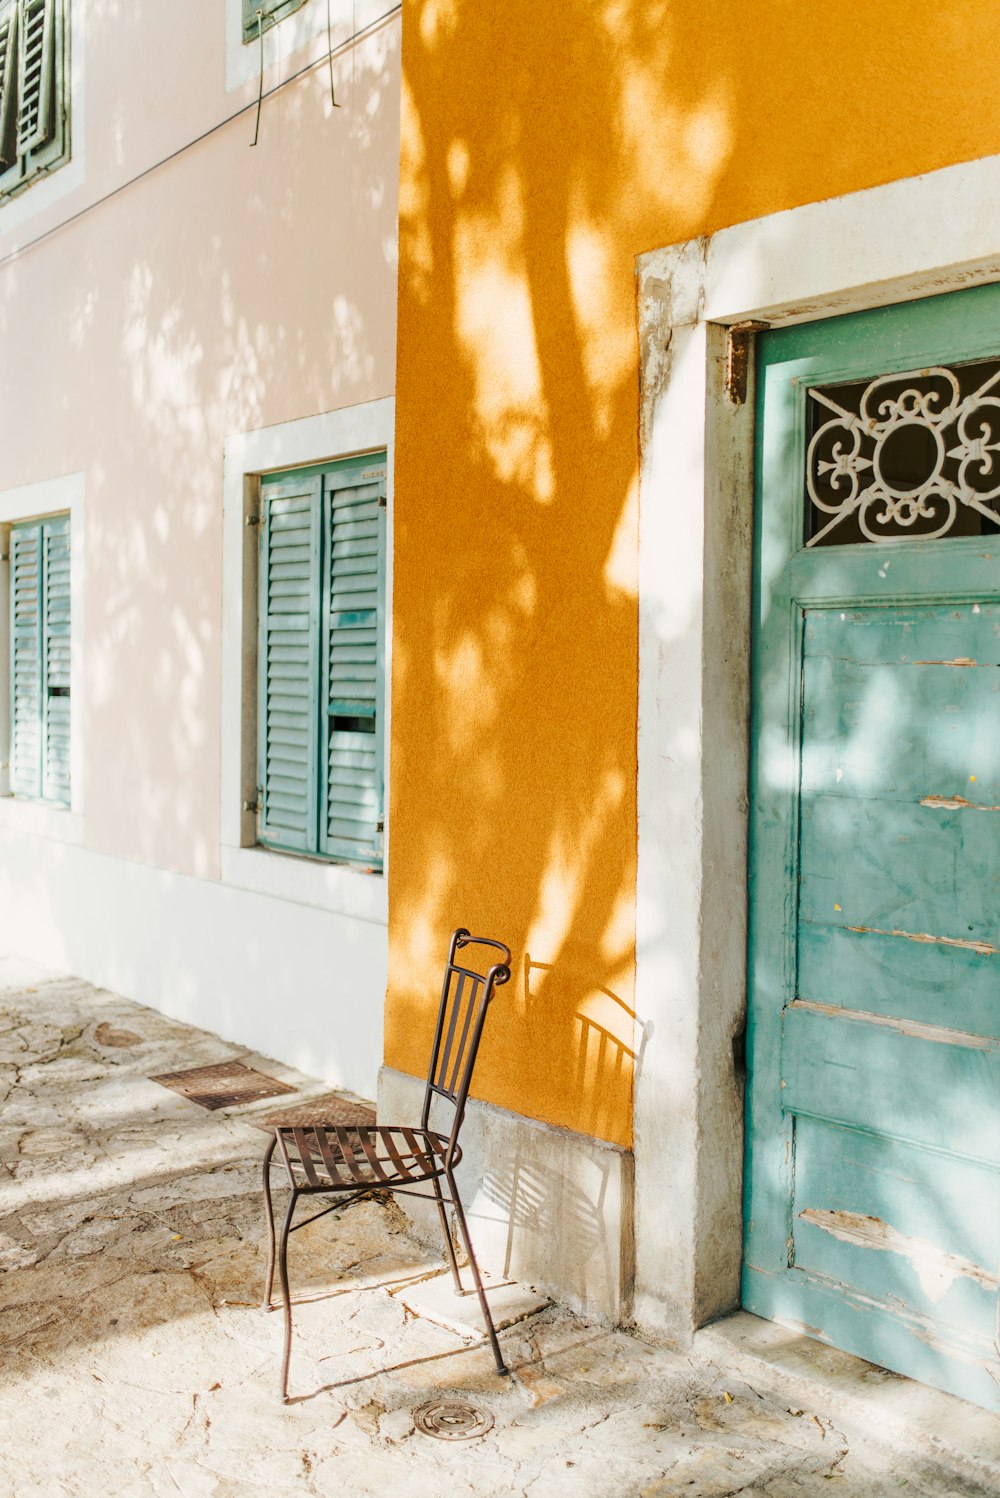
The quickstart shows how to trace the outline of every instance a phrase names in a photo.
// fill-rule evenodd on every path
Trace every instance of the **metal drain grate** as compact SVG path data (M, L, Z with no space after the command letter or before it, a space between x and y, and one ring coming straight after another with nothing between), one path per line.
M235 1106L294 1092L294 1087L252 1069L239 1062L231 1061L153 1076L149 1079L183 1095L191 1101L209 1110Z
M489 1432L494 1426L494 1415L489 1411L463 1402L435 1400L424 1404L414 1411L413 1418L415 1428L425 1434L444 1440L464 1440L482 1436Z
M340 1125L350 1127L370 1127L376 1123L375 1110L336 1094L329 1094L302 1104L290 1106L270 1114L260 1120L253 1120L256 1126L269 1133L277 1126L304 1128L327 1125Z

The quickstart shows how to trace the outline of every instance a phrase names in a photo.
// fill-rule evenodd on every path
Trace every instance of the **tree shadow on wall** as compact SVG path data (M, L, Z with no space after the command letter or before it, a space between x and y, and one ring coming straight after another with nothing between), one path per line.
M643 191L653 191L665 237L672 231L664 208L698 187L702 209L729 147L715 76L696 97L667 100L663 85L679 35L670 6L623 4L605 12L581 0L556 7L465 7L411 3L404 12L404 104L402 149L391 791L389 1064L419 1075L430 1013L420 983L458 922L502 936L527 963L491 1018L476 1091L492 1102L619 1143L631 1143L636 846L638 386L634 254L652 219ZM670 168L650 158L647 130L676 146Z

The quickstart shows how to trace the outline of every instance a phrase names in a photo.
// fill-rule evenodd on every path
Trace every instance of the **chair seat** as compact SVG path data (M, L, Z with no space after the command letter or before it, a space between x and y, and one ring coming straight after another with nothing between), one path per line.
M351 1126L335 1124L313 1124L298 1126L277 1126L275 1131L291 1187L301 1192L320 1191L354 1191L367 1186L403 1187L439 1178L444 1172L449 1138L433 1131L401 1126ZM457 1164L462 1154L457 1147L451 1160Z

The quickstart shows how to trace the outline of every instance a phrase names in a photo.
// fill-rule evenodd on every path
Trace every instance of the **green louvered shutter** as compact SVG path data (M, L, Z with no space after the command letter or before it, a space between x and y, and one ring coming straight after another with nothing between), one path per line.
M9 166L16 160L17 87L16 83L18 58L17 35L18 6L15 0L0 0L0 170Z
M324 480L324 616L322 672L324 695L322 716L326 735L321 801L325 813L320 831L320 850L330 856L381 869L383 837L383 718L386 489L384 457L371 457L327 474Z
M44 799L66 805L70 804L70 674L71 670L70 557L70 531L68 517L42 523L43 594L42 599L42 704L43 720L42 795Z
M17 150L19 154L34 151L51 140L55 132L55 50L56 0L22 0L19 33L20 79L17 127Z
M41 652L42 616L42 531L39 523L12 528L10 560L11 572L11 748L10 759L11 789L16 794L35 797L40 796L43 733Z
M259 701L259 840L269 845L304 852L317 852L318 715L321 480L315 477L261 483Z
M252 41L258 36L258 24L261 31L265 32L304 4L306 0L243 0L243 32L244 42Z

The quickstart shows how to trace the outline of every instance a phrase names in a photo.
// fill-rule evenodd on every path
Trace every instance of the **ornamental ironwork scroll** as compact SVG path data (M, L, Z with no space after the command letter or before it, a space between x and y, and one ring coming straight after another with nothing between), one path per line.
M810 429L806 467L806 546L892 541L994 533L1000 529L1000 360L951 367L936 367L882 376L871 381L808 389Z

